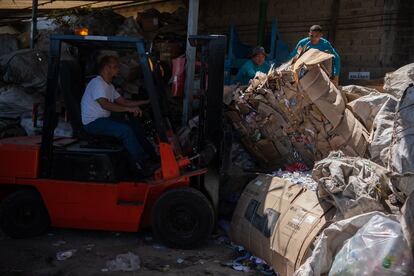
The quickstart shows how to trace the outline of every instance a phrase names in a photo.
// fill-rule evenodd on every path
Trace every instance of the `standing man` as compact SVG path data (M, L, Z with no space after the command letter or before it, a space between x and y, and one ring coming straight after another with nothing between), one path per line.
M260 46L258 46L253 49L251 57L239 70L238 74L233 82L235 84L239 83L242 85L248 85L250 80L255 77L257 71L267 74L270 69L270 64L265 60L267 55L264 48Z
M135 116L141 116L142 112L139 106L149 101L134 101L123 98L115 89L111 83L113 79L119 72L119 62L116 56L104 56L99 63L99 75L89 82L83 95L81 102L81 108L82 122L86 132L95 135L105 135L114 137L120 140L128 151L136 165L139 172L145 176L149 176L153 171L148 162L155 154L152 144L146 139L145 134L140 126L133 126L124 121L110 117L112 112L127 112L131 113Z
M328 52L334 55L333 62L333 72L332 81L336 86L339 84L340 64L340 58L337 52L332 46L329 41L323 38L322 29L321 25L314 25L310 27L309 36L299 41L296 47L290 55L289 59L291 59L307 50L307 49L314 48L324 52Z

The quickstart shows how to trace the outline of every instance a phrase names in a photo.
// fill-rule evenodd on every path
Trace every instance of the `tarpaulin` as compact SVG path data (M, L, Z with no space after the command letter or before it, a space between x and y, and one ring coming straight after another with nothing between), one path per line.
M411 63L404 66L393 72L387 73L384 79L384 92L389 93L398 98L402 98L401 97L403 93L410 83L414 83L414 63Z
M373 211L389 211L389 208L385 201L391 192L389 188L391 184L390 180L387 176L387 170L369 160L358 157L350 157L344 156L342 152L331 152L328 157L316 163L312 173L312 177L318 184L318 193L319 197L324 198L332 202L337 208L336 219L348 218L357 215Z

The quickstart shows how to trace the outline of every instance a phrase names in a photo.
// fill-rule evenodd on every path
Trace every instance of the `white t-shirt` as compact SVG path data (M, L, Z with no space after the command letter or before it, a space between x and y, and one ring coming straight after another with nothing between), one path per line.
M100 104L96 101L100 98L106 98L110 102L114 102L120 95L115 89L113 85L105 82L101 76L97 76L89 82L86 88L81 101L81 110L82 122L84 126L90 123L99 118L106 117L110 116L111 112L102 108Z

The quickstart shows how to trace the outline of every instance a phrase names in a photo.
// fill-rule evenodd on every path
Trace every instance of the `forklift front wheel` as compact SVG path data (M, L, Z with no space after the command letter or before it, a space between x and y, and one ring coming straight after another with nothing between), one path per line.
M50 224L50 219L47 211L40 196L36 191L26 190L20 190L9 195L3 200L0 206L0 225L6 235L15 238L24 238L39 235L46 231Z
M212 232L215 221L215 217L213 207L207 198L198 190L192 188L184 187L170 190L163 194L157 201L153 210L152 225L153 231L156 238L168 246L174 248L188 249L196 247L205 241Z

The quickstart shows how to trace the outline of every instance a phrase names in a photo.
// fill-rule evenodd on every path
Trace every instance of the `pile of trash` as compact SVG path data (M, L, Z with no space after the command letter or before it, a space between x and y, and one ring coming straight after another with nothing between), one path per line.
M393 180L396 174L369 160L358 157L347 157L341 152L331 152L327 158L316 163L311 176L307 173L276 172L278 176L262 174L250 182L244 190L239 200L231 222L230 233L231 240L236 244L242 245L248 252L262 259L281 275L325 275L341 275L348 273L355 275L371 275L377 271L382 275L411 275L414 271L413 249L414 217L412 210L414 193L407 194L399 189ZM308 184L316 183L316 191L309 189Z
M19 124L20 120L23 116L27 116L31 117L33 106L43 102L43 94L46 88L47 59L42 53L35 50L27 49L20 49L20 43L16 34L5 33L0 35L0 43L2 47L0 54L0 137L4 138L8 137L26 135L26 130Z
M20 44L18 43L18 47L6 47L2 49L3 55L0 56L0 130L0 137L3 138L16 136L35 135L41 132L43 117L44 96L46 91L47 73L47 55L39 50L33 49L20 49ZM61 119L56 132L64 136L72 136L72 131L68 123ZM0 44L4 37L10 37L6 34L0 34ZM33 114L33 110L37 110L37 117L35 123ZM7 48L11 52L6 52Z
M271 171L296 162L301 162L312 168L314 163L326 157L333 150L340 150L348 156L364 157L380 162L387 150L391 140L391 125L398 99L391 94L378 92L374 89L353 85L337 88L330 80L330 63L332 55L313 49L309 49L293 63L287 63L277 68L273 68L266 74L258 72L247 87L226 87L224 101L227 107L226 115L232 123L234 128L239 135L244 146L261 166ZM398 71L411 72L409 68L414 68L414 64L410 64L385 77L384 91L392 93L387 84L404 78L405 89L413 76L403 78Z
M331 58L329 54L311 50L300 56L294 64L285 64L278 68L272 68L268 74L258 73L247 87L237 87L225 95L227 114L246 149L262 167L275 172L260 175L248 184L241 195L232 219L230 234L232 241L262 259L281 275L374 275L410 275L414 273L414 216L412 210L414 203L414 141L411 137L414 129L414 86L408 86L412 79L410 68L414 68L414 64L408 65L385 77L384 94L369 88L352 85L338 89L329 80L330 69L326 62ZM305 164L312 170L304 172L298 164ZM389 83L394 83L395 92L390 89Z
M389 215L378 212L370 212L333 223L322 232L317 241L311 257L296 271L295 275L305 276L306 275L321 275L325 274L334 275L410 275L414 274L414 262L406 240L403 234L401 225L395 215Z
M347 106L347 100L343 93L333 85L329 78L328 70L324 64L332 59L332 55L315 49L311 49L301 56L293 65L285 64L278 68L272 68L268 74L258 73L246 89L237 88L233 93L233 98L226 113L241 136L243 143L246 147L264 167L274 169L282 165L298 162L304 162L308 167L312 167L315 161L321 160L333 150L341 150L349 156L365 156L368 146L369 133L364 126Z

